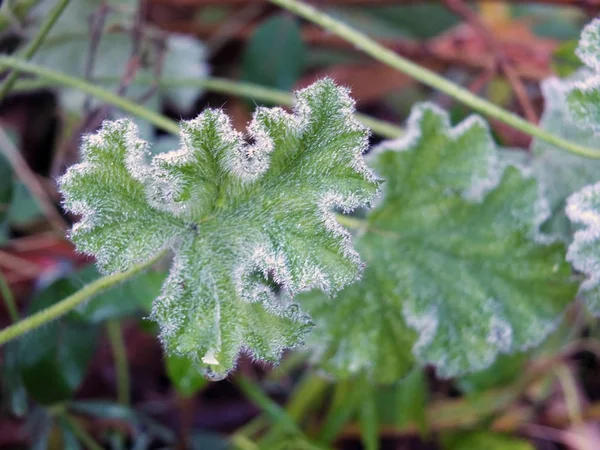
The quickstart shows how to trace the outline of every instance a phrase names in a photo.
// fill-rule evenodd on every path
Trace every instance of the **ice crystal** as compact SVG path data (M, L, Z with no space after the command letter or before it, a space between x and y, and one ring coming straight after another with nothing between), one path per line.
M378 382L393 382L406 373L415 363L436 365L439 376L450 377L489 367L498 354L513 352L539 343L558 323L564 308L573 298L577 289L566 261L563 244L539 242L537 228L548 212L539 198L539 188L534 178L500 160L487 126L481 118L471 117L454 128L450 126L447 114L432 104L415 106L408 122L407 134L399 140L383 143L369 155L369 163L384 180L382 201L367 216L362 233L355 244L367 266L360 285L345 288L329 306L319 293L303 294L297 298L310 311L317 325L309 340L320 363L328 370L342 376L362 372Z
M122 271L150 258L165 247L174 252L170 273L154 306L152 317L160 323L162 341L168 352L190 356L214 378L223 377L234 365L239 352L246 351L263 360L277 361L283 349L300 344L312 322L291 299L296 293L316 287L333 293L356 279L360 271L359 258L351 246L349 234L335 222L334 210L348 211L369 204L377 190L378 182L361 158L368 144L368 130L353 119L354 104L347 90L336 86L331 80L323 80L297 93L294 115L279 109L258 108L245 136L232 128L229 118L220 110L207 110L196 119L181 123L181 149L151 157L147 144L138 138L135 125L128 119L105 123L99 132L84 139L81 163L70 168L60 182L67 209L82 216L70 235L79 250L96 257L100 269L108 273Z

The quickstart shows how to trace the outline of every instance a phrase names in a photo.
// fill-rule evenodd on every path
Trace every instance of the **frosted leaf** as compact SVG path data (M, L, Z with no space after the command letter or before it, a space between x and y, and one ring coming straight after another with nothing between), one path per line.
M126 160L129 154L145 154L147 150L145 142L138 139L136 126L129 119L115 122L106 122L97 134L85 136L82 143L82 162L71 167L60 180L60 187L63 194L65 208L73 213L81 216L80 221L74 225L70 237L81 252L95 256L99 267L105 274L127 270L136 263L149 259L184 231L185 225L175 220L167 214L149 207L144 186L132 177L126 166Z
M567 258L572 264L575 269L585 274L588 278L581 287L581 292L590 311L596 316L600 316L600 183L588 185L570 197L567 202L566 213L570 220L574 223L583 227L575 233L573 241L567 253Z
M570 267L565 261L563 244L545 244L538 241L536 230L542 217L537 182L518 169L497 160L497 153L486 124L479 118L473 116L454 128L450 127L447 114L428 104L414 107L405 138L381 144L370 156L370 164L384 180L382 202L367 215L364 232L357 237L356 246L367 265L361 285L344 289L327 309L317 292L297 297L315 319L316 327L309 339L325 368L342 377L362 372L375 381L390 382L402 377L413 364L435 364L440 376L449 377L480 370L490 365L498 354L512 352L538 344L555 328L565 307L575 296L577 287L570 279Z
M378 182L361 157L368 144L368 130L353 118L354 104L347 90L336 86L331 80L323 80L298 93L293 115L278 109L258 108L245 136L234 130L224 112L209 109L195 119L181 124L181 148L152 157L144 142L137 138L134 124L127 119L105 124L100 132L84 139L83 162L71 168L60 182L67 209L83 216L71 234L79 250L96 256L103 271L121 271L167 247L175 253L170 272L151 314L160 324L162 340L167 351L191 357L214 378L222 377L233 367L239 352L246 351L263 360L276 361L283 349L300 344L312 322L290 299L297 293L314 287L333 293L358 278L361 265L347 232L335 222L334 210L348 211L368 204L377 190Z
M595 133L600 133L600 18L596 18L583 29L576 53L581 60L593 73L585 79L577 82L572 86L568 95L568 102L571 113L580 125L591 128Z
M549 204L551 211L551 218L544 226L544 230L568 243L572 240L573 228L564 213L565 203L568 196L588 184L595 182L599 179L600 167L600 161L594 160L569 153L539 139L533 139L532 150L534 155L531 168L539 180ZM585 146L593 147L597 146L598 139L593 130L579 127L574 121L568 108L566 96L573 83L585 78L590 73L587 69L578 72L572 76L564 80L554 77L548 78L542 82L541 87L545 102L545 107L540 123L542 128L570 141Z
M584 28L582 32L576 53L583 63L595 71L600 71L600 19L595 19Z

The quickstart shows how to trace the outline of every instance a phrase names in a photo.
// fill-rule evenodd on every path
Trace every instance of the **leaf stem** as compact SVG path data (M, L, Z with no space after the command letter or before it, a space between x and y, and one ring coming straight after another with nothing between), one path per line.
M102 450L103 447L86 431L84 427L80 425L76 419L65 413L61 415L71 428L73 433L84 445L86 449L93 450Z
M6 309L7 309L12 322L17 322L19 319L19 315L18 308L16 304L14 296L4 276L0 270L0 292L2 296Z
M26 90L42 88L48 85L58 85L75 88L94 96L123 110L146 120L169 133L178 134L179 129L176 122L139 105L79 78L74 77L11 57L0 57L0 66L17 68L22 72L33 74L42 79L26 80L20 80L16 87L20 90ZM175 79L161 78L157 84L162 87L176 87L181 86L202 88L214 92L221 93L289 106L293 104L293 95L289 93L254 84L237 82L220 78L209 77L197 79ZM356 114L356 118L371 129L376 134L386 138L394 139L404 134L403 129L389 122L377 119L361 114ZM157 81L152 77L138 76L131 84L153 84ZM118 81L118 78L103 78L97 81Z
M8 67L19 70L19 71L36 75L52 83L73 88L78 89L103 101L141 118L172 134L178 135L179 131L179 126L177 122L126 99L96 85L89 83L85 80L52 70L12 57L0 57L0 67Z
M236 385L249 400L260 408L270 419L273 423L279 426L286 431L292 434L302 435L302 432L296 422L288 415L286 411L277 404L266 395L264 393L260 387L244 376L240 376L236 378Z
M221 93L289 106L293 104L293 95L289 93L250 83L245 83L232 81L220 78L208 77L203 79L163 79L159 81L159 85L164 86L191 86L195 85L213 92ZM373 118L369 116L358 113L354 115L358 120L371 129L375 134L392 139L402 136L404 133L403 129L388 122Z
M529 135L540 139L550 144L575 154L591 158L600 158L600 150L582 146L547 132L516 115L511 113L457 85L445 79L441 76L402 57L362 33L305 3L298 0L270 0L271 2L296 14L353 44L356 48L361 50L375 59L412 77L431 87L448 95L479 112L485 115L499 120Z
M46 37L70 1L71 0L59 0L54 7L49 13L45 20L42 24L38 33L35 37L25 49L22 55L23 59L28 60L32 58L44 41ZM0 86L0 101L6 96L19 76L19 70L14 70L8 74L4 81Z
M113 356L116 374L117 386L117 399L118 403L124 406L128 406L130 402L130 381L126 347L124 341L120 322L116 319L111 319L106 323L106 328Z
M102 277L87 285L80 290L50 307L40 311L15 324L5 328L0 333L0 346L20 336L64 315L72 310L80 304L105 290L129 279L146 269L150 267L165 256L168 251L165 250L153 258L145 262L136 265L127 271Z

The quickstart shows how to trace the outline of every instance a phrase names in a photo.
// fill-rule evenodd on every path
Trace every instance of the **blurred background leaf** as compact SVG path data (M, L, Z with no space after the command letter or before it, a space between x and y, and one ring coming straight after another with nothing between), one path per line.
M262 23L256 30L247 44L243 55L242 72L242 80L287 91L291 88L300 77L304 69L306 49L302 39L297 19L289 14L273 16Z

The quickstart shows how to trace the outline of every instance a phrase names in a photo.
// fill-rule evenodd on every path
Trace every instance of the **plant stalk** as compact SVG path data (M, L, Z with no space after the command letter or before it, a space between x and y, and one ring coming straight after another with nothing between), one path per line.
M19 313L17 305L13 294L4 276L0 270L0 293L2 297L10 318L13 323L19 321Z
M42 24L38 33L22 53L22 58L28 60L32 58L43 43L46 37L71 0L58 0L57 4L54 7L49 13L45 20ZM6 96L19 76L19 70L13 70L8 74L3 82L0 86L0 101Z
M15 87L20 90L27 90L43 88L49 85L57 85L75 88L139 117L172 134L178 134L179 129L177 123L166 117L156 113L135 103L79 78L74 77L11 57L0 57L0 66L16 68L22 72L36 75L40 79L28 80L20 80ZM254 84L237 82L220 78L209 77L198 79L175 79L161 78L157 84L162 87L193 86L215 92L289 106L293 104L293 95L285 92ZM371 129L374 133L383 137L393 139L404 135L403 129L391 123L361 114L356 114L356 118ZM152 77L138 76L131 84L152 84L158 82ZM118 78L106 78L98 81L118 81Z
M179 135L179 126L177 122L126 99L96 85L89 83L83 79L52 70L12 57L0 57L0 67L8 67L19 70L21 72L33 74L48 81L50 83L73 88L78 89L103 101L106 103L111 104L131 114L146 120L161 129L175 135Z
M106 328L114 360L117 384L117 400L120 405L127 406L130 404L130 380L126 348L120 323L118 319L111 319L106 323Z
M547 132L522 118L501 108L494 104L447 80L441 76L404 58L362 33L309 5L297 0L269 0L272 2L344 39L373 58L414 78L429 86L446 94L477 111L489 117L497 119L518 130L565 150L578 155L596 159L600 158L600 149L594 149L582 146Z
M87 449L92 450L102 450L103 448L85 429L82 425L78 423L77 419L65 413L62 415L65 421L68 423L72 430L74 435L80 440Z
M52 306L38 312L13 325L9 326L0 331L0 346L20 336L41 326L66 314L85 301L114 286L129 279L148 268L161 259L166 255L167 251L163 251L153 258L145 262L136 265L127 271L102 277L87 285L75 293Z

